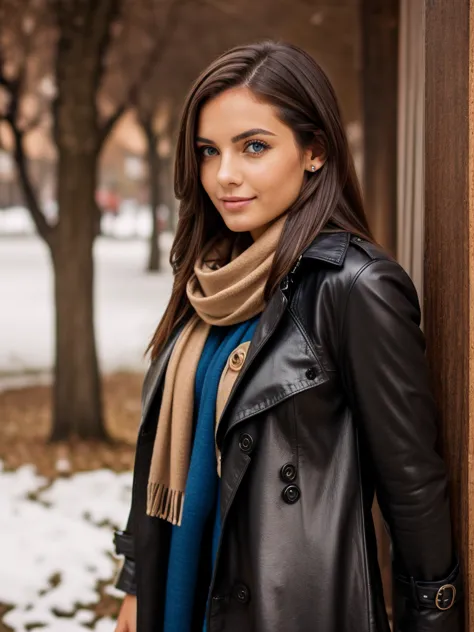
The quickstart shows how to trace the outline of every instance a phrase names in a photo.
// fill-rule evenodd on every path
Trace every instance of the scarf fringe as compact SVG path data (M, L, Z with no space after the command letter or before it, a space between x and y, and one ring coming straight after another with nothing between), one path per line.
M147 515L164 519L174 525L181 526L185 494L184 491L176 490L170 490L161 483L155 483L149 482L147 489Z

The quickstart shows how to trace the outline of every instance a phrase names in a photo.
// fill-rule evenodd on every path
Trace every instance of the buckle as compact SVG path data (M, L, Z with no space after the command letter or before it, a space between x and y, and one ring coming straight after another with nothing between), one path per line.
M454 585L450 584L445 584L439 588L435 597L435 604L438 609L443 611L450 609L453 605L455 601L456 593L456 589ZM444 590L451 590L451 595L445 598ZM445 604L449 601L448 605Z

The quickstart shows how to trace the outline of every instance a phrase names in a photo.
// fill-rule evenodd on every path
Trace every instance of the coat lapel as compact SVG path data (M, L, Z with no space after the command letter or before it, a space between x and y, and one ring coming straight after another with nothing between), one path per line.
M236 392L250 367L261 352L264 346L275 331L284 314L288 304L288 300L280 286L278 291L274 293L261 316L251 341L248 353L240 371L239 375L234 384L218 421L218 427L216 435L216 442L219 447L222 445L224 427L221 423L227 411L234 402Z
M251 366L258 363L256 361L277 329L288 306L288 299L285 292L292 280L293 271L282 281L278 290L274 293L262 315L253 336L249 350L239 375L233 386L220 417L216 438L217 443L220 449L226 432L237 423L256 411L265 409L269 405L260 405L266 395L265 386L272 388L279 385L272 382L271 372L267 372L267 379L256 385L253 390L247 388L244 401L237 397L237 392ZM151 403L164 378L166 367L175 344L186 322L186 320L171 334L160 354L151 364L145 377L142 393L142 414L140 429L144 426ZM342 266L349 246L351 235L346 232L320 234L302 255L299 259L312 259L338 267ZM293 349L304 350L298 357L298 367L293 380L286 380L286 386L289 390L298 382L300 390L317 385L326 379L323 369L319 366L317 358L306 343L300 331L300 337L295 329L296 340L284 344L293 344ZM303 374L309 367L316 371L316 378L305 383ZM232 420L227 425L222 423L229 410ZM281 401L282 397L278 399L274 393L273 402ZM261 388L259 398L255 388ZM294 365L295 357L291 361ZM274 362L274 367L278 368Z
M278 321L273 320L274 328L270 341L259 339L245 365L246 371L241 370L241 374L236 382L221 416L216 437L218 448L222 451L225 437L238 424L273 407L302 391L316 387L327 381L329 377L306 333L290 308ZM266 325L265 312L261 317ZM249 349L249 355L254 343L253 339Z

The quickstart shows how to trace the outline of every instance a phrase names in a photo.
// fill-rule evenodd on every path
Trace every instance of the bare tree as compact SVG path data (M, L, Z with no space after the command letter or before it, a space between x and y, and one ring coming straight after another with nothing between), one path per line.
M176 126L179 119L176 113L176 103L163 101L157 104L165 107L153 109L147 109L143 107L137 108L137 121L142 131L146 144L146 156L148 167L149 204L150 208L152 229L150 233L150 243L146 271L151 272L161 272L160 228L158 221L158 210L161 205L167 206L169 213L173 213L173 195L171 191L172 185L170 175L171 148L176 136ZM165 155L159 144L165 145L167 149Z
M139 38L130 52L135 56L133 77L124 88L122 100L112 105L101 98L105 76L124 42L129 29L138 28L132 20L125 22L125 15L144 13L137 10L137 4L124 0L28 0L20 15L15 0L0 0L0 84L4 92L1 116L9 127L13 141L13 151L26 202L36 225L38 233L48 245L54 270L54 292L56 311L55 371L52 440L62 440L74 435L86 438L108 439L103 417L99 374L93 320L93 244L100 228L100 212L95 200L97 165L102 146L116 123L128 107L160 50L161 42ZM50 69L54 80L54 95L50 103L51 133L57 152L57 199L59 211L57 221L53 226L46 220L28 170L24 138L38 122L41 110L33 117L26 117L25 100L38 87L31 82L32 70L40 53L37 42L48 33L55 63ZM160 3L166 9L175 4L175 0Z
M156 114L159 107L164 105L164 101L159 99L160 87L156 80L156 72L166 52L172 46L178 24L178 17L181 22L188 11L196 12L196 3L181 1L179 9L177 4L171 6L164 24L166 29L158 38L154 54L149 58L148 63L137 88L130 96L130 106L135 109L137 116L137 121L141 128L146 142L146 154L148 166L149 201L151 217L150 247L147 267L147 271L154 272L160 271L161 252L159 241L159 231L157 211L159 206L164 200L162 167L164 162L158 151L158 145L162 137L168 135L174 135L173 125L176 125L177 119L176 113L169 108L162 108L161 125L159 130L156 124ZM157 37L151 25L159 20L156 16L154 20L149 20L148 25L150 37ZM123 77L123 65L120 70ZM155 7L155 11L160 10Z
M149 199L151 217L150 246L147 267L147 271L152 272L159 272L161 269L161 250L159 240L159 232L157 211L161 200L160 181L161 183L160 162L157 146L159 139L154 127L153 114L138 117L138 119L146 139L147 151Z

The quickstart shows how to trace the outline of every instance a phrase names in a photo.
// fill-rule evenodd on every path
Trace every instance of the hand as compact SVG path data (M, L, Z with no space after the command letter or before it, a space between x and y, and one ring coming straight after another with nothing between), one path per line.
M115 632L136 632L137 628L137 597L128 593L124 598L122 603L117 621Z

